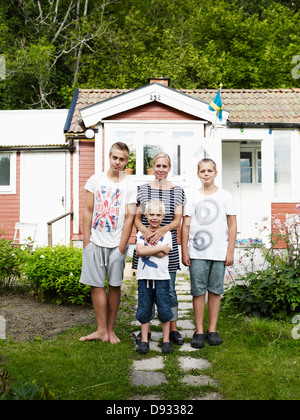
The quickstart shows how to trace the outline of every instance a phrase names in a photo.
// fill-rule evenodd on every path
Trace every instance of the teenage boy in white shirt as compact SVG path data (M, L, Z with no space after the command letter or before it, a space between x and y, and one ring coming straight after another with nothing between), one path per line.
M108 341L113 344L120 341L114 331L114 327L120 302L122 281L126 255L136 209L136 187L130 178L122 171L129 160L129 149L125 143L117 142L112 145L109 154L109 168L107 172L96 174L89 178L85 186L86 192L86 198L83 219L83 253L82 270L80 282L91 286L91 293L97 321L97 329L94 333L80 338L81 341L99 340ZM106 273L109 287L107 296L104 285Z
M234 252L237 233L236 212L232 197L228 191L218 188L214 182L217 175L216 164L212 159L204 158L198 164L198 176L202 183L202 187L196 191L188 198L184 208L182 230L181 234L182 240L182 263L189 267L191 282L191 293L193 297L193 305L196 328L191 344L195 348L202 348L206 337L210 345L219 345L223 342L216 329L220 305L220 300L223 290L225 267L234 264ZM208 292L209 327L206 336L204 335L203 324L206 291Z

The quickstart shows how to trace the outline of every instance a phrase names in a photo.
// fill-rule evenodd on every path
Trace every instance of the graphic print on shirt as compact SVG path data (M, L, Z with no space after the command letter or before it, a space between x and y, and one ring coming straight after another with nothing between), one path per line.
M151 261L149 255L148 257L142 256L141 259L144 264L142 268L142 270L144 270L146 266L152 267L154 268L158 268L158 266L155 262ZM144 246L149 246L141 235L139 239L144 240ZM161 242L162 242L164 238L162 238L158 241Z
M97 191L95 197L95 217L93 223L93 228L101 231L112 232L116 231L118 223L120 209L121 203L121 198L124 191L119 188L115 188L108 186L102 185Z
M195 207L195 213L197 224L201 225L209 225L215 221L218 217L219 213L219 205L216 200L210 199L206 199L197 203ZM193 247L198 251L202 251L208 248L212 245L214 239L212 233L206 230L202 229L197 231L193 239Z

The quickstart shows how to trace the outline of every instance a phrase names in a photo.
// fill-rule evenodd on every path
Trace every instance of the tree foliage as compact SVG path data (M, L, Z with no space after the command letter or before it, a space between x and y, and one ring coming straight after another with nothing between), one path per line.
M8 0L0 4L0 53L6 60L6 79L0 81L0 109L68 107L74 87L91 88L134 88L145 84L148 77L166 76L171 78L171 86L175 88L216 88L221 81L225 88L287 88L300 86L299 79L292 76L296 56L300 54L300 44L298 32L299 13L299 0L292 2L281 0L221 0L217 2L213 0L68 0Z

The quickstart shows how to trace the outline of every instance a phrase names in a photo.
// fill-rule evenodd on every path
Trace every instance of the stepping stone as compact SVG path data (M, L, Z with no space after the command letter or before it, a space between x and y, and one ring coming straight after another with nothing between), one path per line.
M180 332L184 339L185 338L192 338L194 333L194 330L181 330Z
M150 386L155 386L159 385L163 383L167 383L167 381L166 377L163 373L159 372L152 372L138 371L134 371L131 376L131 381L132 385L141 386L139 385Z
M135 370L142 371L144 370L151 371L159 370L164 368L163 359L162 355L154 358L133 361L133 367Z
M159 346L158 342L152 341L150 343L150 350L157 351L161 353L162 352L162 348L163 347Z
M214 392L212 392L205 395L205 396L193 399L194 400L225 400L225 399L221 394Z
M190 295L186 295L178 294L177 292L177 295L178 301L182 302L183 301L189 301L191 302L192 300Z
M179 362L180 366L184 371L188 371L192 369L196 369L200 370L209 368L211 367L211 363L210 362L206 360L201 358L199 359L188 357L179 357Z
M178 285L176 284L175 288L178 294L179 291L185 291L190 292L190 284L186 283L188 284L180 284Z
M216 386L218 385L216 381L209 377L205 375L194 376L192 375L186 375L181 381L189 385L198 386L202 386L207 385Z
M160 400L160 398L156 395L155 394L141 395L137 394L136 396L130 398L130 400Z
M192 302L179 302L179 306L178 306L181 311L181 309L186 310L193 309L193 305Z
M161 332L156 331L152 331L151 334L151 340L154 341L159 341L162 337L163 339L163 333ZM151 341L150 344L151 346Z
M191 347L191 344L189 343L184 343L183 345L179 347L179 350L182 351L191 352L198 351L199 349Z
M177 327L179 327L184 329L191 330L189 329L195 330L195 327L193 323L189 320L178 320L177 323Z
M178 314L178 318L183 318L189 316L189 312L187 311L180 311L179 309Z

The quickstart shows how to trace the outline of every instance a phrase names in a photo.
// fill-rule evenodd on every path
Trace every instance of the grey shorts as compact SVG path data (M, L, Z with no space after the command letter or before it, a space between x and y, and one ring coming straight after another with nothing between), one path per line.
M80 283L95 287L104 287L106 273L108 284L115 287L119 287L122 284L127 248L123 256L121 253L118 246L114 248L109 248L97 246L92 241L83 249L82 264L82 269Z
M199 259L191 259L191 264L189 268L190 272L191 286L191 294L194 296L201 296L207 291L211 292L218 295L222 295L224 290L223 289L225 269L224 261L203 260Z

